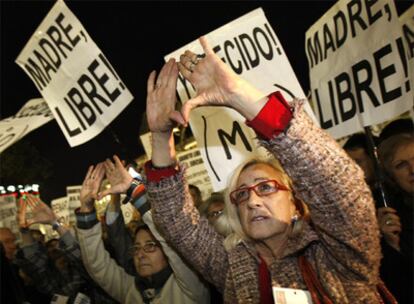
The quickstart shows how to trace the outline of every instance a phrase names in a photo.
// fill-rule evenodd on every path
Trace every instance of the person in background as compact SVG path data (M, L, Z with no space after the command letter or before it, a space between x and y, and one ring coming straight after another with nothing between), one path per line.
M393 247L394 251L384 252L384 259L389 256L388 260L384 263L384 273L391 278L390 283L390 289L395 292L401 303L413 303L414 299L412 288L413 284L414 254L413 248L414 214L414 133L402 133L393 135L382 141L379 147L379 155L386 174L388 183L391 190L391 196L390 205L395 209L399 216L398 221L395 217L384 215L379 224L391 231L401 231L396 237L395 243L398 245Z
M1 259L0 263L1 277L1 303L9 304L22 303L27 303L29 292L28 292L23 279L20 275L20 270L14 262L16 252L18 248L16 244L16 237L10 229L6 227L0 227L0 247ZM43 303L38 301L39 297L32 297L33 303Z
M359 133L351 136L346 142L343 147L347 153L361 168L364 172L365 180L369 186L372 192L377 210L377 217L381 235L381 244L382 258L380 268L380 275L387 286L400 303L412 303L407 301L408 297L407 281L401 278L411 276L408 265L405 263L400 251L400 235L402 230L400 214L394 206L398 202L399 198L395 197L393 187L386 183L379 185L376 178L374 162L369 151L369 145L365 134ZM386 208L383 204L383 200L379 186L383 187L387 206ZM379 139L374 136L374 142L378 143Z
M213 192L207 200L203 202L202 206L199 208L200 212L200 214L204 216L208 219L209 223L213 225L222 214L224 209L224 197L222 193L218 192Z
M225 303L274 303L273 293L279 298L287 295L285 288L290 288L318 303L318 292L336 303L374 303L378 302L379 266L380 258L379 235L371 193L364 180L362 171L330 137L315 125L304 113L300 102L296 101L290 106L278 92L267 97L250 84L236 75L209 47L205 38L200 38L206 56L201 59L189 50L181 56L178 65L180 72L195 88L196 96L185 103L179 112L175 110L176 100L175 92L178 73L176 63L171 59L155 81L155 72L148 78L147 101L147 118L152 137L152 159L145 166L147 180L146 185L155 223L161 228L168 240L207 280L223 291ZM226 214L233 231L225 240L204 220L200 219L199 213L193 205L183 170L176 161L172 131L174 123L187 124L191 109L200 106L224 106L237 110L258 133L261 142L283 165L284 171L275 160L271 163L259 160L253 160L243 164L233 174L226 193ZM317 286L310 283L311 269L317 274L312 278L319 281Z
M196 186L192 184L190 184L189 187L191 196L192 196L194 204L196 208L200 208L203 202L201 193L200 189Z
M43 246L45 243L45 237L42 232L38 229L30 229L30 231L31 235L36 242L40 242Z
M404 118L406 119L397 119L389 123L382 129L380 134L379 137L379 143L394 135L405 133L412 134L414 133L414 124L412 119Z
M56 216L50 207L44 203L41 199L35 196L28 194L19 210L18 216L20 229L22 237L22 247L16 255L16 262L23 271L31 278L33 283L39 291L54 298L69 301L66 303L77 303L77 301L84 301L84 303L114 303L114 301L97 286L94 283L84 268L81 258L79 246L70 229L58 221ZM52 226L53 228L60 236L58 248L51 248L48 255L47 248L39 242L35 240L30 232L29 226L36 223L47 224ZM32 218L26 219L26 207L31 206Z
M0 242L3 246L6 258L10 261L12 261L16 252L17 248L16 242L16 238L12 231L8 228L4 227L0 227Z
M373 160L369 152L368 142L365 134L361 133L351 135L342 147L352 159L360 166L364 173L366 183L368 184L372 191L375 189L375 181L376 183L375 174L375 165ZM374 137L374 142L376 142L378 138Z
M224 215L225 209L225 203L224 194L221 192L213 192L210 196L202 205L199 209L200 215L206 217L211 225L213 226L216 231L224 236L226 236L231 233L231 228Z
M114 164L109 160L89 168L82 185L80 201L82 206L76 211L77 221L77 229L83 260L89 273L96 282L119 302L125 303L209 303L210 298L208 290L199 278L167 244L153 224L150 208L146 198L143 184L132 178L118 157L114 155ZM134 237L134 242L130 249L136 272L134 276L129 274L113 260L109 256L108 252L104 250L101 235L101 227L98 223L93 203L94 198L101 198L109 194L125 193L131 198L134 205L138 210L147 226L139 226ZM99 187L105 173L112 187L98 194ZM123 235L129 234L124 230ZM119 212L117 216L122 216Z

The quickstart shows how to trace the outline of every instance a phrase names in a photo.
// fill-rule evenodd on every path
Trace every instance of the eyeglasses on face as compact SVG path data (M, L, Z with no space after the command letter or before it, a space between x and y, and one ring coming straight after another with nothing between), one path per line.
M285 191L289 191L289 189L281 184L275 180L265 180L254 185L247 187L243 187L235 190L230 193L231 202L237 206L243 203L249 199L250 195L250 191L254 191L258 196L265 196L273 194L280 190Z
M159 245L155 242L146 242L144 246L138 245L134 245L130 247L129 252L130 255L134 255L138 253L141 249L146 253L150 253L154 252Z
M212 211L207 213L207 218L210 219L218 217L223 213L223 210L219 210L215 211Z

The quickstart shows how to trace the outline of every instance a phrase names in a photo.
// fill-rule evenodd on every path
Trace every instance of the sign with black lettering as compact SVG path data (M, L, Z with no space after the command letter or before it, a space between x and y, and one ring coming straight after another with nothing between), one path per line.
M409 73L411 82L410 88L414 88L414 3L410 8L405 11L400 17L400 21L402 26L403 31L403 35L406 48L406 52L408 61L408 65L403 67L405 68L404 73ZM413 102L414 100L414 93L413 94ZM414 92L413 89L411 92Z
M58 198L51 201L51 207L54 213L59 220L61 222L65 224L65 225L69 225L70 221L69 217L70 217L69 205L69 201L67 197L60 197L62 198Z
M0 227L6 227L10 229L16 236L19 235L19 229L17 221L17 214L16 195L14 194L7 194L3 195L0 195Z
M81 206L80 198L80 194L82 186L80 185L78 186L67 186L66 189L69 208L69 223L72 225L76 224L76 222L75 209L76 209Z
M306 33L305 48L309 64L312 98L315 104L315 111L322 128L327 130L333 137L338 138L360 131L366 126L380 123L390 119L406 111L412 106L413 98L413 90L410 84L404 47L402 30L393 0L364 1L360 0L340 0L315 23Z
M186 179L188 183L196 186L200 189L203 200L206 200L212 192L212 187L210 178L205 166L200 150L197 148L193 148L193 149L177 153L177 159L181 164L185 164L187 168L185 172Z
M89 140L100 133L131 101L133 97L104 55L91 38L75 15L70 11L62 0L58 0L32 36L16 60L17 64L28 74L48 104L53 114L71 147L79 145Z
M19 140L27 134L32 131L52 120L53 116L47 104L43 98L30 99L19 111L16 115L6 118L0 121L0 153Z
M210 33L205 35L213 49L233 71L259 88L265 94L269 94L275 91L281 91L288 101L295 97L302 98L306 97L296 77L280 42L265 16L263 10L259 8L229 23ZM190 124L203 158L215 192L227 187L227 178L240 163L248 158L263 154L254 141L255 133L245 125L244 118L235 111L227 108L207 107L194 109L190 117ZM179 76L177 89L179 97L183 103L195 95L195 91L191 84ZM167 61L171 56L177 59L187 49L199 54L204 53L198 41L193 42L181 48L166 56ZM304 108L313 116L312 111L307 103Z

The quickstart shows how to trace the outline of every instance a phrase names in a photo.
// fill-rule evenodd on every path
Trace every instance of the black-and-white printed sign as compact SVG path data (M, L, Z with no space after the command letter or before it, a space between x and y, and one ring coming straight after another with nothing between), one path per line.
M381 123L394 117L408 110L412 105L413 88L410 84L404 47L402 30L393 0L364 1L360 0L340 0L315 23L306 33L305 47L309 65L312 95L315 106L315 113L318 117L321 127L327 130L333 137L338 138L360 131L364 126Z
M0 121L0 153L19 140L30 132L52 120L53 116L47 104L43 98L30 99L19 111L16 115L4 119Z
M404 39L407 52L408 65L404 67L404 72L410 76L413 100L414 103L414 3L410 8L405 11L400 17L400 21L402 25Z
M285 54L280 42L265 16L263 10L259 8L229 23L206 35L207 39L215 52L238 74L255 85L266 95L278 90L290 101L293 97L306 98ZM202 107L194 110L190 117L190 124L202 155L215 192L226 188L228 175L244 160L262 154L257 148L257 144L253 140L256 136L252 130L245 125L243 117L231 109L223 108ZM180 76L177 88L181 101L185 102L195 94L194 88ZM164 58L167 60L172 57L177 59L187 49L199 54L204 53L198 41L193 42L169 54ZM312 111L307 103L305 107L312 117Z
M71 147L82 144L97 135L130 103L133 97L104 55L91 38L76 16L71 12L62 0L58 0L32 36L15 61L30 77L48 104L53 114Z
M199 148L193 148L193 149L177 153L177 158L181 164L186 164L187 168L185 172L186 179L188 183L196 186L200 189L203 200L206 200L212 192L212 187L210 178L207 171L202 157Z
M68 197L60 197L62 198L58 198L51 201L51 207L54 213L58 219L66 225L69 225L70 220L69 217L70 216L69 201Z
M19 235L19 229L16 216L17 216L17 212L16 197L14 194L8 194L6 195L0 195L0 227L6 227L10 229L15 235Z

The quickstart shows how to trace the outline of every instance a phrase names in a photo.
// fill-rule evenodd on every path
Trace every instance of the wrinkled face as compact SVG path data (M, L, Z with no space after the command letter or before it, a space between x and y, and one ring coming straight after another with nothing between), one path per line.
M149 233L146 229L142 229L137 232L134 245L141 248L135 252L134 257L134 262L137 273L142 277L147 277L152 275L160 271L166 267L168 262L160 246L156 246L154 252L145 252L143 248L146 244L150 244L156 241L155 240L150 232Z
M214 224L218 218L222 215L222 212L224 208L224 202L220 201L215 201L209 205L207 212L207 217L210 224Z
M374 167L374 166L373 162L369 156L363 148L357 148L353 149L350 149L346 150L347 154L360 166L364 173L365 177L365 181L369 184L373 183L375 178Z
M410 193L414 193L414 143L410 143L405 145L402 145L395 151L394 156L391 161L391 173L395 181L405 192Z
M2 243L5 250L5 254L8 260L12 260L14 257L17 248L15 235L8 229L1 229L0 232L0 242Z
M265 196L258 196L254 191L250 191L250 196L247 201L241 203L238 207L239 215L241 224L244 231L249 237L255 240L270 241L278 237L285 232L286 232L290 225L292 216L296 213L294 204L290 198L290 191L281 191ZM271 179L278 181L280 180L280 175L278 171L269 165L263 164L257 164L248 167L242 171L238 179L237 188L255 185L260 182Z

